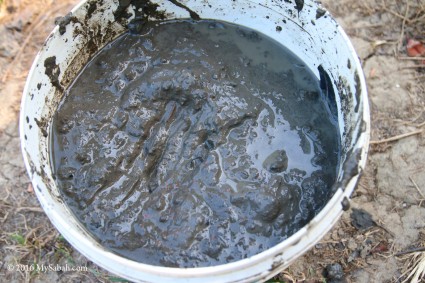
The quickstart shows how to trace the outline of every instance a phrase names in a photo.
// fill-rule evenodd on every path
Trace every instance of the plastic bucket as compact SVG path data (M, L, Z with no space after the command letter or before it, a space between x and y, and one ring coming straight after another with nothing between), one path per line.
M313 0L295 1L213 0L184 0L180 1L162 0L151 1L97 0L81 2L54 30L35 59L26 84L21 107L20 126L22 150L26 166L41 205L52 222L60 232L78 251L103 268L129 280L140 282L246 282L266 280L284 269L321 239L335 223L349 204L348 199L355 188L366 161L370 131L369 108L365 81L358 58L348 38L333 18ZM80 70L99 49L125 31L127 24L134 16L149 10L149 18L164 17L168 19L197 17L220 20L246 26L266 34L287 47L299 57L331 91L328 98L330 105L337 108L342 150L342 158L337 181L333 187L334 195L318 215L295 234L272 248L249 258L218 266L186 269L161 267L139 263L119 256L108 251L99 244L87 233L62 200L51 171L49 151L49 125L66 88Z

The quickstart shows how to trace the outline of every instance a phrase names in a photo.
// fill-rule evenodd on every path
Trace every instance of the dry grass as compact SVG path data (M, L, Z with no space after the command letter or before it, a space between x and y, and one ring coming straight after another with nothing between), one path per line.
M403 269L403 273L401 277L403 279L402 283L406 283L409 282L413 283L424 282L421 280L425 280L425 251L421 251L423 252L414 252L410 254L406 255L402 258L405 263L404 264Z
M323 272L328 265L338 263L342 266L345 275L351 274L357 270L370 268L369 259L381 259L384 261L394 256L395 252L391 238L391 236L380 219L376 219L379 226L375 226L363 231L358 230L352 226L350 219L346 218L341 220L331 231L325 238L297 262L303 262L302 266L292 265L286 270L274 278L274 282L296 283L300 282L307 283L318 283L327 282L327 279Z
M405 45L408 38L414 38L420 40L425 40L425 1L421 0L362 0L358 1L353 1L345 5L335 5L336 14L342 14L346 15L355 12L363 19L369 19L368 23L361 23L355 24L347 28L347 32L352 35L362 38L370 42L374 47L375 51L398 57L406 55L405 49Z
M362 16L369 16L377 13L380 15L387 13L405 22L407 27L413 28L416 26L418 32L422 28L425 22L425 2L421 0L373 0L369 1L359 1L353 2L353 8L358 10Z
M420 238L417 244L411 248L400 252L396 255L401 262L402 266L401 271L402 273L399 279L399 282L406 283L417 283L425 281L425 231L420 234Z

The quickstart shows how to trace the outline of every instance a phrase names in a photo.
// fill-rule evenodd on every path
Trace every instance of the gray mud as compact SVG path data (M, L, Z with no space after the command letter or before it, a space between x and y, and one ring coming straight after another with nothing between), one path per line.
M54 119L52 127L52 153L53 167L61 193L76 216L100 243L117 254L148 264L178 267L209 266L231 262L254 255L277 244L297 231L316 215L331 196L331 187L334 182L339 158L338 130L318 81L299 59L272 40L254 31L221 22L201 21L181 21L177 22L151 22L136 30L141 34L124 34L94 57L67 91Z

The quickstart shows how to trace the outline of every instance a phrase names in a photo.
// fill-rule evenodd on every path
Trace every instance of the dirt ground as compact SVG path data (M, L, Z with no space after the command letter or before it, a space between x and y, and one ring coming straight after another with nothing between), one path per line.
M425 269L425 161L425 141L423 132L425 125L425 58L408 57L406 51L406 40L411 37L425 43L425 0L347 0L333 1L327 0L322 3L335 17L350 37L362 62L367 80L372 114L372 142L367 168L351 201L352 207L322 241L272 281L291 282L411 282L418 271L418 282L425 280L419 273ZM55 17L66 14L77 1L73 0L0 0L0 211L0 282L126 282L91 263L77 252L62 238L51 224L40 207L26 173L20 151L18 128L19 105L26 76L36 53L53 27ZM64 271L55 272L19 271L9 271L7 266L21 264L30 267L35 264L69 266L87 266L87 271L80 272Z

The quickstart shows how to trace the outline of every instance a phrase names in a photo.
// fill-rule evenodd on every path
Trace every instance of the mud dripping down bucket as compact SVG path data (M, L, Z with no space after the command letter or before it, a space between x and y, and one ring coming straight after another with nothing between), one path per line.
M280 272L322 238L349 205L349 198L365 165L369 139L369 110L365 83L361 67L356 54L346 35L329 14L314 1L284 1L280 2L260 1L122 1L104 0L100 1L83 1L61 20L36 58L28 78L21 107L20 132L25 163L41 205L55 226L74 247L95 263L120 276L136 282L247 282L265 280ZM130 260L113 253L101 246L84 228L63 200L52 172L50 153L50 126L64 93L77 75L97 51L126 31L128 27L137 31L139 22L149 20L188 19L209 19L232 23L258 31L285 46L301 59L320 81L320 86L326 95L328 106L337 116L341 146L341 159L336 181L332 189L333 195L323 209L306 225L297 232L277 245L251 257L222 265L194 268L172 268L149 265Z

